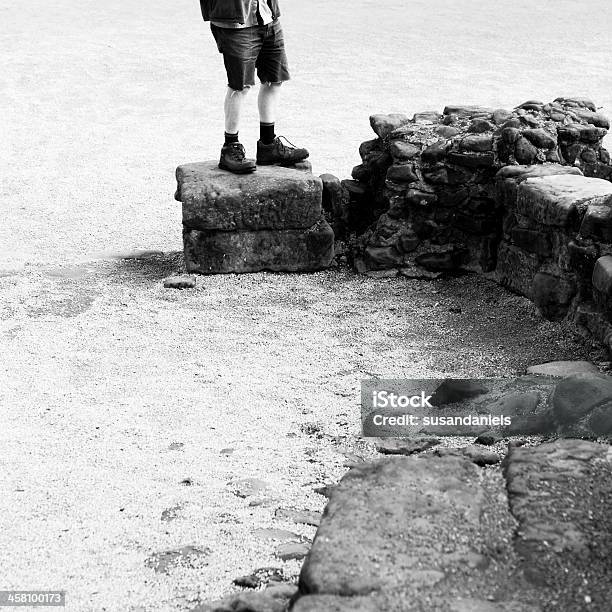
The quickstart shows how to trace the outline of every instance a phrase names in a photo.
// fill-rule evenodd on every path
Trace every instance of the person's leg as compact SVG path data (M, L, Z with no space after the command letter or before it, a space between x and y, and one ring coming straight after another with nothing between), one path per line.
M238 29L222 28L211 25L211 29L223 58L228 78L228 84L224 101L224 120L225 138L218 167L239 174L251 172L256 169L255 160L246 158L245 149L239 141L239 133L243 102L254 82L255 64L262 41L255 28Z
M258 103L260 119L260 138L257 144L257 163L263 165L279 164L284 165L292 165L306 159L309 155L306 149L296 147L281 137L277 137L274 130L279 99L281 83L290 79L285 50L283 33L280 23L276 22L270 26L266 26L264 41L256 63L258 76L261 83L258 99Z
M276 116L280 94L281 82L275 83L268 82L266 83L261 83L258 98L258 104L260 123L260 139L263 144L271 144L275 138L275 126Z
M228 86L226 93L224 104L225 124L225 128L226 144L228 141L228 137L235 136L235 141L238 141L238 134L240 127L240 123L242 111L243 101L249 91L250 87L245 87L241 90L235 90ZM229 141L234 141L231 137Z
M244 147L239 141L239 133L241 114L243 101L248 93L250 87L246 86L240 90L232 88L228 86L224 102L225 127L224 142L221 152L219 167L234 173L242 174L251 172L256 169L256 164L254 160L246 158Z

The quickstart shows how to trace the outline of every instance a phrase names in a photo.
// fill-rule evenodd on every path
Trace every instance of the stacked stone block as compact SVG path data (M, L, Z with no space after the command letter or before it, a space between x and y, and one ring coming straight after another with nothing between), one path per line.
M259 168L255 173L248 175L235 175L219 169L216 161L182 165L176 170L177 186L176 199L182 202L184 251L187 271L204 274L256 272L264 270L293 272L318 270L329 266L333 258L334 233L322 215L322 181L307 169L285 168L273 166Z
M540 166L511 166L501 169L497 176L498 196L504 207L503 238L499 247L496 274L501 283L529 298L536 303L544 315L551 319L562 319L580 302L591 301L593 272L597 258L604 253L612 252L611 236L604 240L601 220L612 212L612 183L601 179L584 177L577 168L552 164Z
M495 176L505 166L544 164L552 163L571 166L586 176L610 179L612 175L609 154L601 144L610 124L590 100L579 98L559 98L550 104L530 100L512 111L471 106L447 106L443 113L431 112L418 113L411 119L403 114L373 115L369 121L378 138L362 143L359 151L363 162L353 169L353 180L343 181L345 204L340 225L346 234L353 237L353 252L358 268L374 270L420 266L431 271L450 271L461 268L487 272L494 270L497 264L497 251L503 236L504 208L497 196Z

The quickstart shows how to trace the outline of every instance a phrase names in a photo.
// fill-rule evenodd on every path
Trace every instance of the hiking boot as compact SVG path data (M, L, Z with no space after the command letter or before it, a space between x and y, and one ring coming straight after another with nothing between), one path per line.
M224 144L221 150L221 154L219 164L219 168L238 174L243 174L252 172L256 170L256 164L254 160L245 157L245 151L244 146L240 143L236 142L234 143Z
M271 144L264 144L260 139L257 143L257 164L262 165L268 165L279 164L283 166L291 166L308 158L309 152L305 149L296 147L283 136L277 136Z

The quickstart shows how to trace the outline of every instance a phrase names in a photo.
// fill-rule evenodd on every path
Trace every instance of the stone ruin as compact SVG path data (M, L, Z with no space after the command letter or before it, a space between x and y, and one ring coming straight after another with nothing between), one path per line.
M547 318L570 318L612 348L612 165L602 142L609 125L589 100L564 98L547 105L531 101L511 111L455 106L438 113L372 116L371 123L377 138L360 145L363 163L353 170L353 180L313 176L308 163L299 168L261 168L252 176L236 176L218 170L214 161L178 167L176 198L182 202L186 270L199 273L317 270L331 265L335 246L359 271L370 275L432 278L465 270L487 275L535 302ZM377 452L398 457L358 462L338 484L315 489L330 498L296 585L269 582L264 590L244 591L193 609L198 612L226 612L239 609L276 612L361 611L418 609L455 610L608 609L610 586L610 503L612 499L612 456L609 445L583 440L560 440L522 447L523 441L508 444L500 470L502 436L536 434L571 436L612 436L612 381L590 363L559 363L537 366L525 376L500 382L500 389L463 390L464 404L451 394L444 403L496 414L513 414L511 426L502 430L462 431L479 437L466 448L438 447L438 438L377 439ZM308 546L300 542L300 555L280 559L302 559ZM448 435L448 431L428 430L427 435ZM491 470L497 469L498 478L482 477Z
M215 161L179 166L176 199L182 202L184 249L187 272L205 273L320 270L330 265L334 256L334 234L337 248L359 272L377 276L401 275L412 278L433 278L462 271L480 272L533 301L545 317L555 320L569 318L612 350L612 167L609 154L602 143L610 124L589 99L560 97L550 104L530 100L511 111L473 106L447 106L443 112L422 112L411 118L401 114L373 115L369 121L377 137L361 144L359 152L363 162L352 170L352 180L341 180L331 175L314 176L307 161L297 168L263 167L250 176L237 176L219 170Z
M569 316L610 348L612 344L612 193L612 168L608 151L601 145L610 124L591 101L581 98L560 98L548 104L530 100L511 111L470 106L447 106L443 112L417 113L412 119L402 114L374 115L369 120L378 138L362 143L359 150L363 162L352 170L353 180L340 181L331 175L323 175L323 203L337 238L348 244L348 258L359 271L378 276L402 275L413 278L431 278L463 270L487 274L506 287L532 300L547 318L558 320Z

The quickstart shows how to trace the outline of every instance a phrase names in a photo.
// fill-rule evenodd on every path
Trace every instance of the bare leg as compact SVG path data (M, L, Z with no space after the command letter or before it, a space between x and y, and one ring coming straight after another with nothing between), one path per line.
M246 158L244 146L238 142L238 133L240 126L242 103L248 92L249 88L247 86L244 90L240 91L228 88L224 102L225 122L225 142L222 148L219 167L230 172L241 174L246 174L254 171L256 168L255 160Z
M285 165L292 165L304 160L308 157L308 150L301 148L297 148L281 137L275 137L274 127L280 92L281 83L261 83L258 98L258 106L260 118L260 139L257 144L257 164L264 165L278 164Z
M229 134L235 134L239 131L241 115L242 105L244 99L248 93L249 89L247 86L242 91L234 90L228 87L224 103L225 121L225 132Z
M258 96L258 105L260 121L262 123L270 124L275 123L278 104L280 93L281 83L261 83Z

